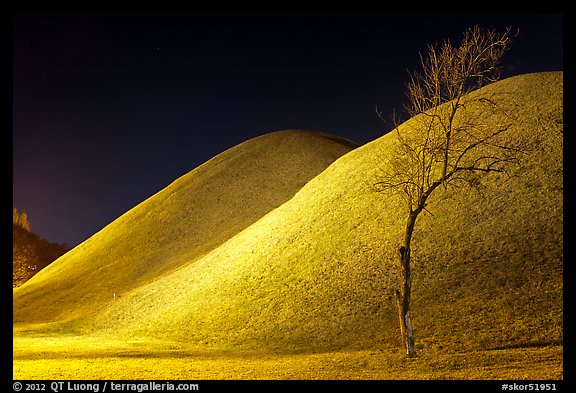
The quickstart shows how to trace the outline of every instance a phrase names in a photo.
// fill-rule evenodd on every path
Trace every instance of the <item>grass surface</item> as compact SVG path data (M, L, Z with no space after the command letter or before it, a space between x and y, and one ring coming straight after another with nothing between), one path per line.
M435 214L419 217L413 242L413 323L420 357L408 367L398 352L397 311L391 294L397 285L397 251L405 222L404 207L399 200L370 192L368 185L377 174L391 140L389 134L344 155L302 187L291 199L252 216L231 233L222 234L235 207L258 205L259 193L277 184L263 180L254 196L234 183L196 183L197 176L185 176L123 216L14 291L15 347L15 372L24 372L31 356L51 368L63 361L33 349L52 337L63 337L63 349L68 336L97 337L104 342L143 342L142 356L118 362L130 370L129 362L142 362L141 377L162 376L183 356L161 357L152 343L176 342L188 361L223 378L234 373L223 370L229 362L242 378L271 373L263 378L297 378L312 374L334 378L474 378L558 378L561 374L563 245L562 72L518 76L487 86L485 91L499 98L501 107L516 119L509 136L523 144L526 152L510 176L491 176L478 183L479 191L464 189L456 193L435 195L428 209ZM117 369L114 350L106 349L90 371L91 345L79 343L69 367L104 376ZM252 166L255 154L248 143L226 168L239 170L227 182L243 177L260 179L268 169ZM297 149L285 153L292 175L305 170ZM216 168L227 159L219 156L190 174L216 171L210 181L222 179ZM204 200L210 201L204 220L194 221L194 208ZM236 202L220 204L219 200L233 200L238 191L246 192ZM195 222L206 226L198 236L192 234ZM321 144L311 146L309 157L326 148ZM278 148L272 140L262 151ZM373 364L367 371L354 364ZM196 358L197 351L211 356ZM167 366L152 367L156 361ZM196 241L206 234L205 243Z
M14 356L14 379L114 379L208 380L215 379L230 380L247 379L256 380L295 379L314 380L318 379L341 380L466 379L517 379L562 380L562 347L558 346L450 353L434 350L423 350L417 359L407 359L396 351L338 351L323 353L282 355L267 353L218 352L188 349L183 349L176 343L164 343L156 341L142 341L122 342L83 337L45 337L41 339L18 339Z

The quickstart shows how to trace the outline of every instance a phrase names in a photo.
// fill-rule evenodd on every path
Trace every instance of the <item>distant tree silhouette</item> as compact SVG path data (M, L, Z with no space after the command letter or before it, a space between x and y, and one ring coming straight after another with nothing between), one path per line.
M27 213L24 211L21 213L18 212L16 208L13 208L13 223L29 231L31 231L31 227L28 218Z
M13 212L13 287L18 287L27 281L38 272L62 255L67 251L67 246L49 242L30 231L30 226L26 212L20 213L14 207Z
M381 172L371 186L377 192L398 195L404 199L407 209L407 217L403 242L399 249L400 279L399 288L395 290L401 335L407 358L416 356L415 339L410 317L412 281L411 276L411 256L413 232L419 216L427 207L431 195L440 187L448 189L458 183L471 184L481 176L496 172L506 172L508 165L515 161L520 149L507 141L506 134L511 125L511 120L499 110L495 97L484 94L468 94L481 87L499 79L501 74L501 62L516 34L509 28L501 33L476 26L466 30L459 48L446 41L440 46L429 46L427 56L420 55L420 72L411 73L407 88L408 104L404 107L411 120L401 129L399 119L394 119L394 131L395 143ZM491 118L490 124L485 120Z

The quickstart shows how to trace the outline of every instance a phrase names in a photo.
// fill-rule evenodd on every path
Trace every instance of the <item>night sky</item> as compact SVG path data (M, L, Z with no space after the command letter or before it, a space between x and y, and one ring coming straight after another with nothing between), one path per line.
M404 88L409 70L415 70L419 52L426 51L426 45L449 39L457 43L465 29L475 24L500 30L509 25L521 28L522 35L512 47L504 63L512 67L505 76L534 72L563 70L563 14L537 13L481 14L327 13L229 13L229 14L187 12L178 14L48 13L13 13L13 207L27 212L33 231L49 241L75 246L142 201L217 154L252 137L283 129L308 129L335 134L363 144L384 135L391 128L376 117L375 106L389 116L405 102Z

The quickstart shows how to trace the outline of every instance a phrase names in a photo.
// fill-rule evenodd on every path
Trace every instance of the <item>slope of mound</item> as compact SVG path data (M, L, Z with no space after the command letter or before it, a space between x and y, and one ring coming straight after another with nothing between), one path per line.
M14 293L14 321L24 323L53 322L94 314L100 306L120 298L132 289L184 263L190 263L223 243L273 209L290 199L299 189L336 159L356 147L352 142L332 136L306 131L279 131L249 140L222 153L175 181L167 187L127 212L86 241L63 256Z
M131 291L82 327L84 332L135 338L145 336L180 341L185 345L221 348L270 349L284 351L333 350L341 348L369 348L398 345L398 322L392 293L397 284L397 251L405 223L405 207L396 199L371 192L367 185L378 172L379 164L392 140L389 134L345 155L312 180L291 199L201 258L179 263L179 268ZM562 100L562 72L517 76L486 87L503 109L517 118L509 134L527 147L511 177L496 175L482 179L479 192L463 189L455 193L438 194L428 207L434 214L420 217L414 240L413 322L418 344L454 350L549 344L562 342L562 211L562 145L563 123Z

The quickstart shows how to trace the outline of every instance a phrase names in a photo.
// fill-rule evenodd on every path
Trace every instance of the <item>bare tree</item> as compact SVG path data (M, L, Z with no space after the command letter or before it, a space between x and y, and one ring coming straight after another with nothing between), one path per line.
M428 46L427 57L420 55L421 71L412 73L407 87L408 104L404 108L411 119L401 127L399 121L395 120L394 134L396 142L388 156L388 161L372 185L376 192L397 194L403 198L408 209L403 244L399 247L400 281L399 288L395 292L399 316L401 337L408 357L416 356L415 341L410 317L411 297L411 260L412 238L417 219L422 212L427 210L427 204L432 194L441 187L447 189L460 182L469 183L481 176L496 172L506 172L508 165L514 162L520 150L507 140L506 133L511 125L511 119L500 112L495 96L479 91L480 87L498 80L501 74L501 62L515 35L510 27L500 34L493 30L485 30L475 26L465 31L460 46L456 47L446 40L441 46Z

